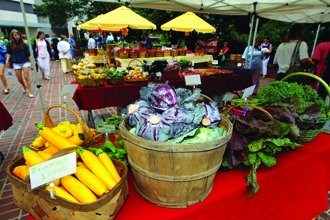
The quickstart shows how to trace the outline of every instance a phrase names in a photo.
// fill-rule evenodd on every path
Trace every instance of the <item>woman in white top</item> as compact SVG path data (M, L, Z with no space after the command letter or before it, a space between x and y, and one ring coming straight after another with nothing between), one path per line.
M40 31L39 30L37 37L38 38L34 41L33 48L34 54L37 59L39 68L43 78L47 80L49 80L50 74L50 59L52 55L49 42L43 38L45 38L44 32Z
M93 35L89 35L88 45L88 49L93 50L91 49L95 49L96 45L95 40L93 37Z
M59 57L61 60L62 67L63 73L67 74L68 73L67 69L71 72L72 72L71 59L70 49L70 45L66 40L66 36L62 35L61 36L61 40L58 44L57 46L59 53Z
M304 26L301 24L295 23L290 29L284 41L278 48L275 55L274 60L274 64L278 64L279 68L276 78L276 80L280 80L285 77L290 66L292 53L293 53L296 45L297 45L298 41L301 41L301 43L299 47L299 53L297 53L298 58L297 65L297 66L301 66L305 68L309 68L313 66L315 64L309 59L308 52L308 48L306 42L305 42L301 40L304 33Z

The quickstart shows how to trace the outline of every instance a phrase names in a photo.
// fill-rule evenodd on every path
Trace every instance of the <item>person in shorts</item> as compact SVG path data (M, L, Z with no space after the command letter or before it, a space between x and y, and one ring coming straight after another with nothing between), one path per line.
M34 97L31 91L31 83L29 77L29 67L32 71L33 70L32 61L30 55L29 46L25 43L24 42L22 36L20 32L14 29L11 32L10 36L10 40L7 45L7 51L6 68L10 68L9 62L10 58L18 80L19 82L23 87L22 93L26 95L26 90L28 90L29 99ZM24 76L25 82L24 82L22 74L23 72Z

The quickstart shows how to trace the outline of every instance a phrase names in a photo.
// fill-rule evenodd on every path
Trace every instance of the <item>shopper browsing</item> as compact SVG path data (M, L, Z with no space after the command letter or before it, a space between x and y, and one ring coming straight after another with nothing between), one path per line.
M69 69L70 72L72 72L72 68L70 60L71 58L70 49L70 45L66 40L66 36L62 35L61 36L61 40L58 44L57 46L59 53L59 58L61 59L62 69L63 73L67 74L68 73L67 69Z
M13 65L13 69L15 70L16 75L19 82L23 87L23 92L21 93L25 94L27 88L30 99L34 97L31 91L31 85L29 77L29 67L32 71L33 69L32 63L30 55L29 46L25 43L23 41L22 36L20 32L14 29L11 32L10 36L10 40L7 45L7 51L6 68L10 68L9 62L10 58ZM24 74L25 83L22 76L22 75L22 71Z
M273 44L269 43L269 37L265 37L264 40L264 42L261 46L263 51L268 52L270 54L272 53L272 45ZM267 67L270 57L270 55L267 56L265 56L262 61L263 64L262 69L262 75L264 75L260 78L265 78L265 77L267 74Z
M40 31L39 30L36 41L35 39L34 41L33 48L35 58L37 58L39 69L42 74L42 78L49 80L50 78L50 59L52 56L51 50L50 47L50 43L46 40L43 38L45 37L44 32Z
M75 57L75 50L76 44L74 38L74 34L70 34L70 39L69 37L68 42L70 46L71 62Z
M7 94L9 93L9 88L8 88L6 79L4 75L5 69L6 57L7 51L3 44L1 42L0 47L0 78L2 83L4 87L4 93Z
M151 40L148 36L147 34L143 34L144 39L145 40L140 42L144 45L145 50L146 49L151 49L152 48L151 44Z
M51 45L54 51L54 60L58 61L59 59L59 52L57 48L57 46L59 42L58 37L57 39L56 34L53 34L52 36L53 38L51 40Z
M93 35L89 35L88 45L88 49L92 50L95 49L96 45L95 47L95 38L94 40Z

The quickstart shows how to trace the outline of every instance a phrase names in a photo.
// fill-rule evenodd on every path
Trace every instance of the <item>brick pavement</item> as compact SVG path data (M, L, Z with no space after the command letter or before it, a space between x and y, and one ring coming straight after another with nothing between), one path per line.
M8 110L12 116L14 125L6 131L0 133L0 151L5 155L5 160L0 162L0 219L28 220L28 213L19 209L13 202L12 189L5 170L11 161L17 156L22 156L22 147L30 145L38 134L34 124L36 122L42 122L42 110L36 86L35 77L31 71L30 76L34 98L30 99L27 94L23 95L21 85L18 83L14 73L10 78L7 69L5 74L10 90L9 95L4 95L2 84L0 84L0 100ZM68 74L62 74L60 62L51 61L51 79L48 81L42 80L39 74L39 79L42 85L41 90L46 110L51 105L63 102L63 98L58 96L63 85L68 84L75 79L73 76ZM59 109L52 109L50 114L52 119L56 123L67 120L77 123L78 121L74 115L69 112L65 112ZM87 111L80 111L72 100L68 96L68 106L73 109L91 126L91 122L87 121ZM106 108L104 109L94 110L92 114L102 114L107 118L111 114L115 114L116 108ZM319 220L330 220L330 209L318 217ZM275 80L272 79L267 78L261 80L260 86L264 87L269 83Z

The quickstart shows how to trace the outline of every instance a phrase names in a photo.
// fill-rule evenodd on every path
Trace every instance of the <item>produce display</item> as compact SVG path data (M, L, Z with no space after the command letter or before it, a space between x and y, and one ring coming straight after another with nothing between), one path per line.
M226 133L225 129L217 128L220 122L220 115L216 103L212 103L208 104L200 103L196 105L195 102L200 96L201 90L196 88L192 94L190 90L182 88L175 89L169 84L156 84L150 83L147 87L143 87L140 91L141 99L128 106L128 117L129 125L134 128L130 132L143 138L155 141L179 143L192 143L200 141L211 140L220 137ZM204 138L193 138L198 135L202 136ZM212 131L212 133L208 136L206 135ZM207 127L207 131L203 129Z
M182 67L180 68L184 68L191 67L192 66L192 62L189 60L181 59L178 61L178 65Z
M96 65L92 63L89 63L85 61L82 59L80 60L73 60L72 63L73 64L72 67L73 70L81 70L87 68L96 68Z
M247 185L251 190L249 196L251 196L258 192L260 187L257 182L257 175L256 170L262 164L268 167L276 166L276 153L290 150L300 146L299 138L302 130L312 130L322 128L326 122L330 120L329 112L329 108L326 104L310 86L302 86L295 83L290 83L279 81L275 81L264 88L260 88L257 100L249 99L250 103L260 106L275 118L271 121L265 113L259 110L253 110L252 114L244 116L236 113L228 117L236 121L232 137L228 144L222 165L222 170L232 169L236 167L247 166L251 167L251 172L247 176Z
M77 169L76 173L61 178L53 182L55 186L52 188L48 183L41 187L48 191L55 190L55 195L76 203L88 203L93 202L110 191L121 179L112 161L109 156L109 152L115 148L111 142L107 142L98 149L91 148L92 151L84 149L78 146L84 142L84 137L81 131L80 122L76 125L67 121L59 123L55 128L49 128L38 123L36 123L40 137L36 138L33 146L37 147L41 150L35 151L26 147L23 147L23 155L26 165L21 165L14 168L12 173L19 178L26 182L29 182L29 167L31 167L49 160L57 151L67 148L73 147L77 147L77 156L79 156L77 164ZM115 156L123 155L123 151L127 151L119 148ZM41 145L47 145L48 142L51 146L43 150L41 149ZM49 151L48 148L56 148L56 150Z
M146 81L148 76L146 73L143 73L139 70L141 69L137 67L133 70L130 70L128 74L128 75L125 76L126 81L130 82L131 81Z

